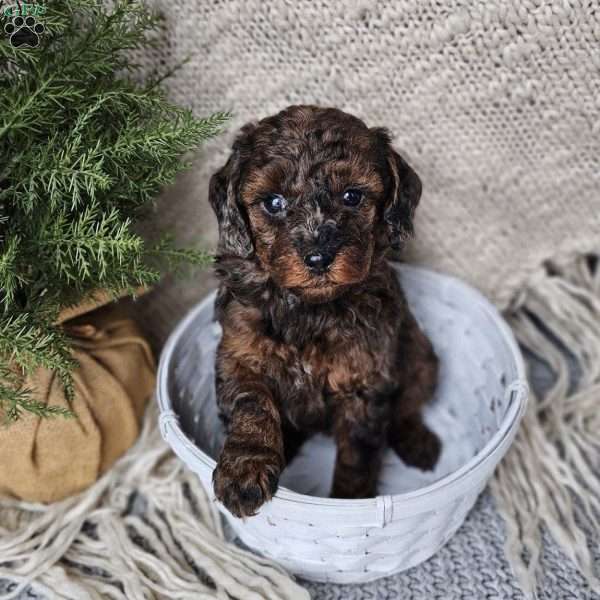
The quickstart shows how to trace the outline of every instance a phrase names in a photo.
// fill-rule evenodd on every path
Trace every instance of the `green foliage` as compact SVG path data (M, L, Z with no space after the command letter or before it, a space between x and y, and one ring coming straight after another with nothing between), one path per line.
M141 85L132 57L138 51L156 43L161 21L137 0L115 0L109 3L92 0L51 0L41 18L45 28L37 48L13 47L6 36L0 43L0 413L13 420L24 410L51 417L56 412L32 400L29 391L21 388L22 377L42 366L56 370L70 393L70 372L74 367L65 333L54 323L61 308L78 303L100 287L115 295L156 282L164 268L175 269L184 264L205 266L211 259L207 252L175 247L168 234L155 246L148 246L132 227L146 213L160 189L173 181L176 174L187 166L184 156L205 140L217 134L229 115L222 113L198 119L190 111L170 104L159 86L164 74L154 74Z

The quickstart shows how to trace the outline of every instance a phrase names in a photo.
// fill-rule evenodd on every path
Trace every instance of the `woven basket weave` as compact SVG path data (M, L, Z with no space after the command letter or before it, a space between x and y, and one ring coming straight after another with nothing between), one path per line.
M386 454L379 484L380 496L363 500L328 499L336 448L328 437L317 436L308 442L284 473L274 499L262 507L258 515L243 520L232 517L224 507L219 506L243 543L304 578L341 583L365 582L415 566L433 555L456 532L512 441L526 405L527 393L522 357L510 331L494 307L477 292L456 279L413 267L396 267L412 311L433 343L441 363L440 381L435 398L425 413L426 422L439 434L445 446L435 471L427 473L405 466L391 450ZM220 333L219 325L213 321L214 293L198 305L176 328L163 350L158 373L158 397L162 435L181 459L200 477L209 495L213 497L211 475L224 438L214 399L214 356Z

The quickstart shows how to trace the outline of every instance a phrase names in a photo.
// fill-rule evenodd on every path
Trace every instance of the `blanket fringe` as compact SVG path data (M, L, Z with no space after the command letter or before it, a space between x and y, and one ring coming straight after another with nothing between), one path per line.
M159 436L155 403L150 403L139 440L95 485L80 495L49 506L0 500L0 577L17 582L0 600L14 599L29 585L52 599L79 600L115 600L239 598L245 600L309 600L309 595L278 566L226 542L217 509L208 499L196 475L184 467ZM527 597L535 599L543 543L542 532L545 528L596 590L600 583L594 571L589 543L600 538L600 269L590 257L580 256L566 263L546 263L506 316L522 346L553 372L552 382L538 395L533 394L513 447L498 469L491 485L497 506L507 525L506 555Z
M71 600L145 600L149 598L171 600L233 599L250 600L309 600L308 592L299 586L279 567L226 541L217 509L207 497L196 475L187 469L162 440L158 431L156 402L152 402L148 408L140 438L109 472L81 495L47 506L7 500L0 501L0 579L6 578L18 584L0 596L4 600L15 598L29 585L48 598Z
M594 571L589 544L600 539L600 269L595 257L579 256L563 263L547 262L506 316L519 342L534 358L528 362L530 369L543 364L553 375L545 389L538 394L531 393L529 405L513 447L497 471L491 486L499 510L505 521L507 533L506 550L507 557L527 597L537 598L537 584L543 543L542 532L545 528L564 553L578 568L594 589L600 589L600 583Z

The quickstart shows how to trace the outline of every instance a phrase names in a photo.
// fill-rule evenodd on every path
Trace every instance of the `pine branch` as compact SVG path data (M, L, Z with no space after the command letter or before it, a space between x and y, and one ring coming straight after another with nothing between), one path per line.
M16 368L25 375L40 367L56 371L72 395L71 371L75 366L64 331L53 323L62 307L75 304L100 287L114 294L155 283L164 269L179 271L185 265L206 266L211 258L201 250L176 247L168 236L151 248L135 233L134 224L147 213L159 191L187 166L186 158L196 147L219 132L230 115L221 112L203 119L168 102L156 77L138 84L131 53L158 43L161 20L137 0L115 0L108 4L94 0L52 0L43 18L45 29L39 48L13 48L5 38L0 44L0 405L14 419L25 410L47 416L52 410L37 404L29 392L8 376Z
M199 250L191 248L179 248L174 245L174 240L172 234L165 234L154 246L147 250L147 256L149 260L155 260L161 270L168 270L176 274L181 272L182 268L186 266L191 266L201 268L205 268L213 264L214 258L212 254L204 250Z
M0 291L0 298L5 310L9 309L14 304L16 292L24 284L24 279L18 270L17 263L19 251L19 237L12 237L4 241L4 247L0 257L0 280L2 283L2 287Z
M5 360L4 365L15 364L26 374L30 374L39 368L44 368L58 372L62 379L68 379L68 375L76 364L70 353L68 342L61 328L55 326L43 318L36 318L27 313L11 315L0 322L0 354Z
M47 405L41 402L31 399L34 391L27 388L16 387L15 384L7 385L3 382L7 381L4 375L0 375L0 415L3 415L4 424L8 424L15 421L22 416L24 412L31 413L42 418L62 417L63 418L72 418L76 415L70 410L59 406Z

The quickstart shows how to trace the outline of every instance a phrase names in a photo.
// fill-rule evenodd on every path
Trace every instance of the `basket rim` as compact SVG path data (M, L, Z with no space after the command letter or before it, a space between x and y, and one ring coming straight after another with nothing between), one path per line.
M404 504L414 504L415 500L440 498L461 487L495 458L497 463L508 448L527 405L528 390L524 360L511 330L494 305L478 290L456 277L426 268L403 264L391 263L397 272L440 279L447 285L457 286L468 293L493 321L511 352L515 364L517 376L506 388L511 395L507 409L498 429L486 444L463 466L428 485L408 492L378 496L365 499L346 499L326 498L302 494L280 485L271 502L278 500L322 508L331 507L337 510L360 509L377 509L391 501L395 508ZM208 304L212 304L218 291L214 290L208 294L183 317L171 333L160 356L157 374L157 400L160 412L161 431L168 444L178 454L172 436L188 450L199 465L209 474L215 469L216 461L197 446L181 429L178 416L173 409L167 386L170 360L181 335ZM186 459L180 456L189 468L193 468Z

